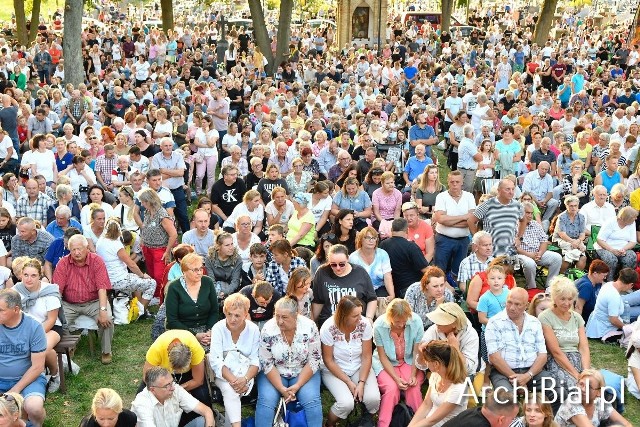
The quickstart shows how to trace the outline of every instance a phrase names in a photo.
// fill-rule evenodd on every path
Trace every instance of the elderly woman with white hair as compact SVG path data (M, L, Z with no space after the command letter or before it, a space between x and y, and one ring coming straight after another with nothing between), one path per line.
M548 356L546 368L555 380L567 390L575 386L582 371L591 367L591 362L589 346L585 330L585 323L581 315L573 310L573 308L578 296L578 290L570 279L558 276L551 282L550 291L552 306L543 311L539 316L548 352Z
M571 262L576 262L576 268L583 270L586 268L586 258L585 253L586 247L584 243L585 237L586 220L583 214L579 213L579 198L573 194L564 198L564 202L566 210L559 215L557 219L556 225L552 239L560 248L564 257L561 268L561 273L565 271Z
M242 151L241 147L236 145L229 147L230 156L224 158L221 163L221 169L228 165L232 165L238 167L239 177L245 177L249 172L249 166L246 158L242 156ZM221 173L219 178L222 178L222 173Z
M636 268L637 258L633 249L637 243L635 223L638 216L638 211L629 206L620 210L616 218L612 218L606 221L598 233L596 242L594 246L599 257L607 264L611 267L608 277L608 281L613 281L618 266L621 268Z
M234 293L225 299L223 309L225 317L214 325L211 331L211 343L209 357L210 364L215 376L215 382L222 392L226 418L232 427L239 427L241 423L241 397L247 395L253 387L255 378L259 371L258 351L260 343L260 331L257 325L250 321L249 314L250 302L247 297L239 293Z
M71 216L72 217L79 221L81 216L81 208L78 202L74 197L73 189L70 185L62 184L58 184L55 191L56 201L49 206L47 212L47 223L50 223L56 219L56 209L60 206L67 206L70 208Z
M264 325L261 332L259 351L261 371L258 375L258 398L255 415L256 427L271 427L281 397L288 401L297 400L304 408L308 427L320 427L323 421L320 391L320 363L322 358L319 332L315 323L311 319L298 314L298 304L295 298L285 296L275 304L275 316Z

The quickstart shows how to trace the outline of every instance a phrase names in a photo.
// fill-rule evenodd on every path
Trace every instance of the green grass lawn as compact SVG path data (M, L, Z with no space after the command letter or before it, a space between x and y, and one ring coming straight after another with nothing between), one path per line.
M41 7L41 16L48 19L56 10L56 9L64 7L64 0L42 0ZM0 22L10 21L14 12L14 0L0 0ZM31 19L30 7L27 16L27 20Z

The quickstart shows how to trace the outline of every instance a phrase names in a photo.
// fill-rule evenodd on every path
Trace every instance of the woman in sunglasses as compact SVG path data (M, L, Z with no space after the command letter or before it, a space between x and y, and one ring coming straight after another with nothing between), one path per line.
M549 294L544 292L540 292L535 295L532 299L527 310L530 315L537 317L544 311L552 306L552 302Z
M327 256L327 264L321 266L316 272L313 281L312 319L320 325L335 313L338 302L332 295L356 295L363 303L365 308L364 312L366 317L373 321L377 306L377 297L372 284L371 279L366 270L358 265L350 263L348 250L343 244L335 244L329 250Z

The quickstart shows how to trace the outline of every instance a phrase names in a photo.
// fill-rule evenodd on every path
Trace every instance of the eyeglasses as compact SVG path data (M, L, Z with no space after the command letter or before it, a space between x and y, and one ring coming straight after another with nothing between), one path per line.
M198 267L192 268L186 269L194 273L203 273L204 269L204 267L202 266Z
M171 382L163 386L152 386L153 388L160 389L168 390L172 388L177 384L175 381L171 381Z
M337 263L330 263L328 264L332 267L330 268L338 268L336 267L344 268L346 266L347 262L341 262Z
M376 241L377 239L377 237L375 236L371 236L372 235L368 236L365 236L364 239L367 240L372 241Z

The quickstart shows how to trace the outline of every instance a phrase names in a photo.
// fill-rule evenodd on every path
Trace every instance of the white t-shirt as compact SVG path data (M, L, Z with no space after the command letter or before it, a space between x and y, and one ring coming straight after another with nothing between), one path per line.
M286 204L282 214L280 218L276 218L277 222L281 224L286 225L293 214L294 208L292 201L286 200L285 204ZM278 210L275 206L273 201L270 201L265 208L265 213L274 216L278 214Z
M320 220L325 211L330 211L332 204L332 198L330 195L319 201L314 207L313 204L312 199L313 198L309 197L309 202L307 207L310 209L314 216L316 225Z
M35 165L37 173L43 175L48 183L54 181L54 165L56 164L55 157L52 151L48 150L44 152L40 152L36 150L37 151L31 151L29 155L29 161L28 159L30 165Z
M450 110L451 115L455 117L456 114L462 109L463 105L463 100L459 96L454 98L450 96L445 99L445 110ZM445 116L445 121L452 122L448 115Z
M471 211L475 210L476 206L474 196L470 193L463 190L459 201L457 202L451 197L448 191L444 191L436 196L436 200L433 212L442 211L447 215L452 216L465 215ZM436 227L436 232L443 235L453 238L458 238L468 236L469 232L468 227L461 228L445 226L439 222Z
M118 204L113 210L113 216L117 218L121 221L123 230L134 231L138 232L139 228L137 224L133 218L130 219L128 218L130 209L132 209L127 206L122 204Z
M85 177L77 172L75 168L72 167L66 174L70 180L70 184L74 192L77 193L79 192L79 186L87 187L89 186ZM95 172L87 165L85 165L84 170L90 178L92 178L94 184L96 181Z
M639 399L640 399L640 385L636 383L635 379L631 370L633 368L640 369L640 351L636 350L631 354L628 360L628 376L626 380L626 385L628 390L630 394Z
M239 204L234 208L232 212L224 222L222 227L229 227L236 228L236 221L238 217L244 216L248 216L251 218L252 228L254 227L258 221L264 221L264 208L262 205L258 205L258 207L252 211L249 211L246 204L244 202Z
M171 135L173 131L173 126L171 122L167 120L167 122L163 124L157 121L154 130L160 133L169 133L169 135ZM159 145L161 138L156 138L156 144L158 144Z
M239 255L242 261L243 268L247 272L251 263L250 254L250 250L251 246L255 243L261 243L260 238L256 234L252 233L251 238L249 244L245 249L241 248L238 244L237 237L237 233L232 233L233 243L236 247Z
M0 161L3 161L6 157L9 148L13 148L13 143L11 139L8 135L3 136L5 137L0 142ZM15 149L14 148L11 158L16 160L18 159L18 155Z
M98 239L96 246L96 254L102 258L108 271L109 278L112 284L122 280L127 276L128 272L126 264L119 258L117 253L120 249L124 249L124 246L119 239L112 240L103 236Z

